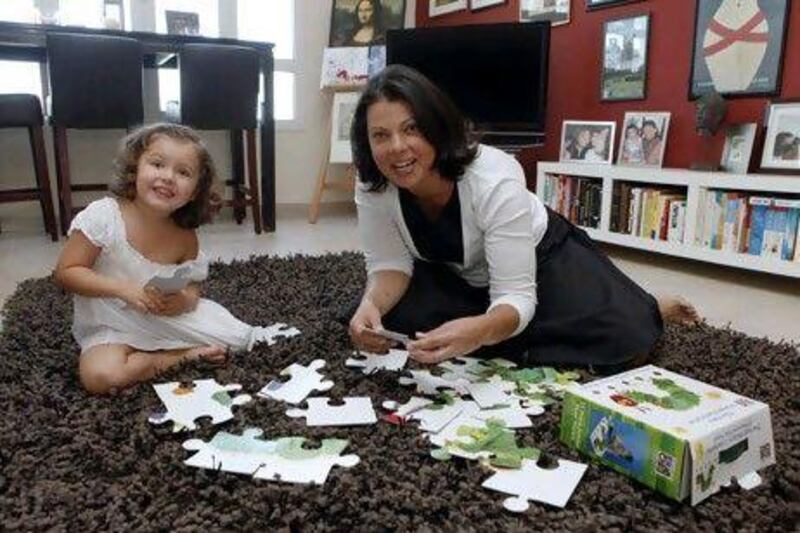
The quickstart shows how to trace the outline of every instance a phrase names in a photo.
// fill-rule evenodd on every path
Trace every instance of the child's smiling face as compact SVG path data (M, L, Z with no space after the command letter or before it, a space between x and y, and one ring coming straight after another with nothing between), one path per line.
M136 177L136 201L152 209L169 214L182 207L194 198L199 178L199 160L196 148L191 142L173 139L163 135L156 135L139 159Z

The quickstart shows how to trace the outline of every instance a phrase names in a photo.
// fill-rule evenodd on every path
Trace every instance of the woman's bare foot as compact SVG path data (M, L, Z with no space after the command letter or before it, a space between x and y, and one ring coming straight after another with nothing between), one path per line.
M204 363L213 366L223 366L227 363L228 353L223 346L209 345L188 349L185 353L183 360L186 362L195 362Z
M678 296L662 296L657 298L658 307L664 323L678 323L687 325L691 325L696 323L700 320L700 316L694 306L687 300Z

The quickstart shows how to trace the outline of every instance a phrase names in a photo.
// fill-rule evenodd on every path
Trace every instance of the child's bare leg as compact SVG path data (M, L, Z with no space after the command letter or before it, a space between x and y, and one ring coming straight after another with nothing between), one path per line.
M226 355L224 348L217 346L203 346L186 349L146 352L138 351L126 345L116 344L107 344L94 347L81 354L79 371L81 380L85 388L91 393L104 394L124 389L139 382L150 380L172 367L184 362L202 359L215 363L224 363Z
M670 323L693 324L699 321L700 317L694 306L687 300L678 296L659 296L657 300L662 319L666 323Z

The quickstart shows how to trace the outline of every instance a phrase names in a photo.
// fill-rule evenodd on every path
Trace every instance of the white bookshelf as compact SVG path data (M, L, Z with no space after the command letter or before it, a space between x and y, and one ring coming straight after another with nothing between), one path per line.
M800 262L704 248L695 244L695 232L697 224L698 205L703 189L749 191L767 194L794 194L800 196L800 176L757 174L744 175L720 172L697 171L669 168L657 169L595 164L539 162L537 172L537 195L543 199L545 178L547 174L561 174L579 177L588 177L602 180L600 228L583 228L594 240L663 254L796 278L800 278ZM612 196L615 182L631 182L681 186L687 189L687 205L685 229L682 243L654 240L610 231Z

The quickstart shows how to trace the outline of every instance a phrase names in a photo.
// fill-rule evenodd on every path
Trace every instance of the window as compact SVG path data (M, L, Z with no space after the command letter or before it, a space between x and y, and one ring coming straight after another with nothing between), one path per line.
M0 21L16 22L21 23L36 23L38 11L35 9L34 0L3 0L0 4Z
M0 61L0 94L9 94L20 93L35 94L42 100L42 84L40 67L39 63L19 61ZM5 21L23 23L34 23L37 19L37 11L34 5L34 0L2 0L0 4L0 20Z
M59 0L57 17L60 24L72 26L80 26L92 28L104 28L104 0Z

